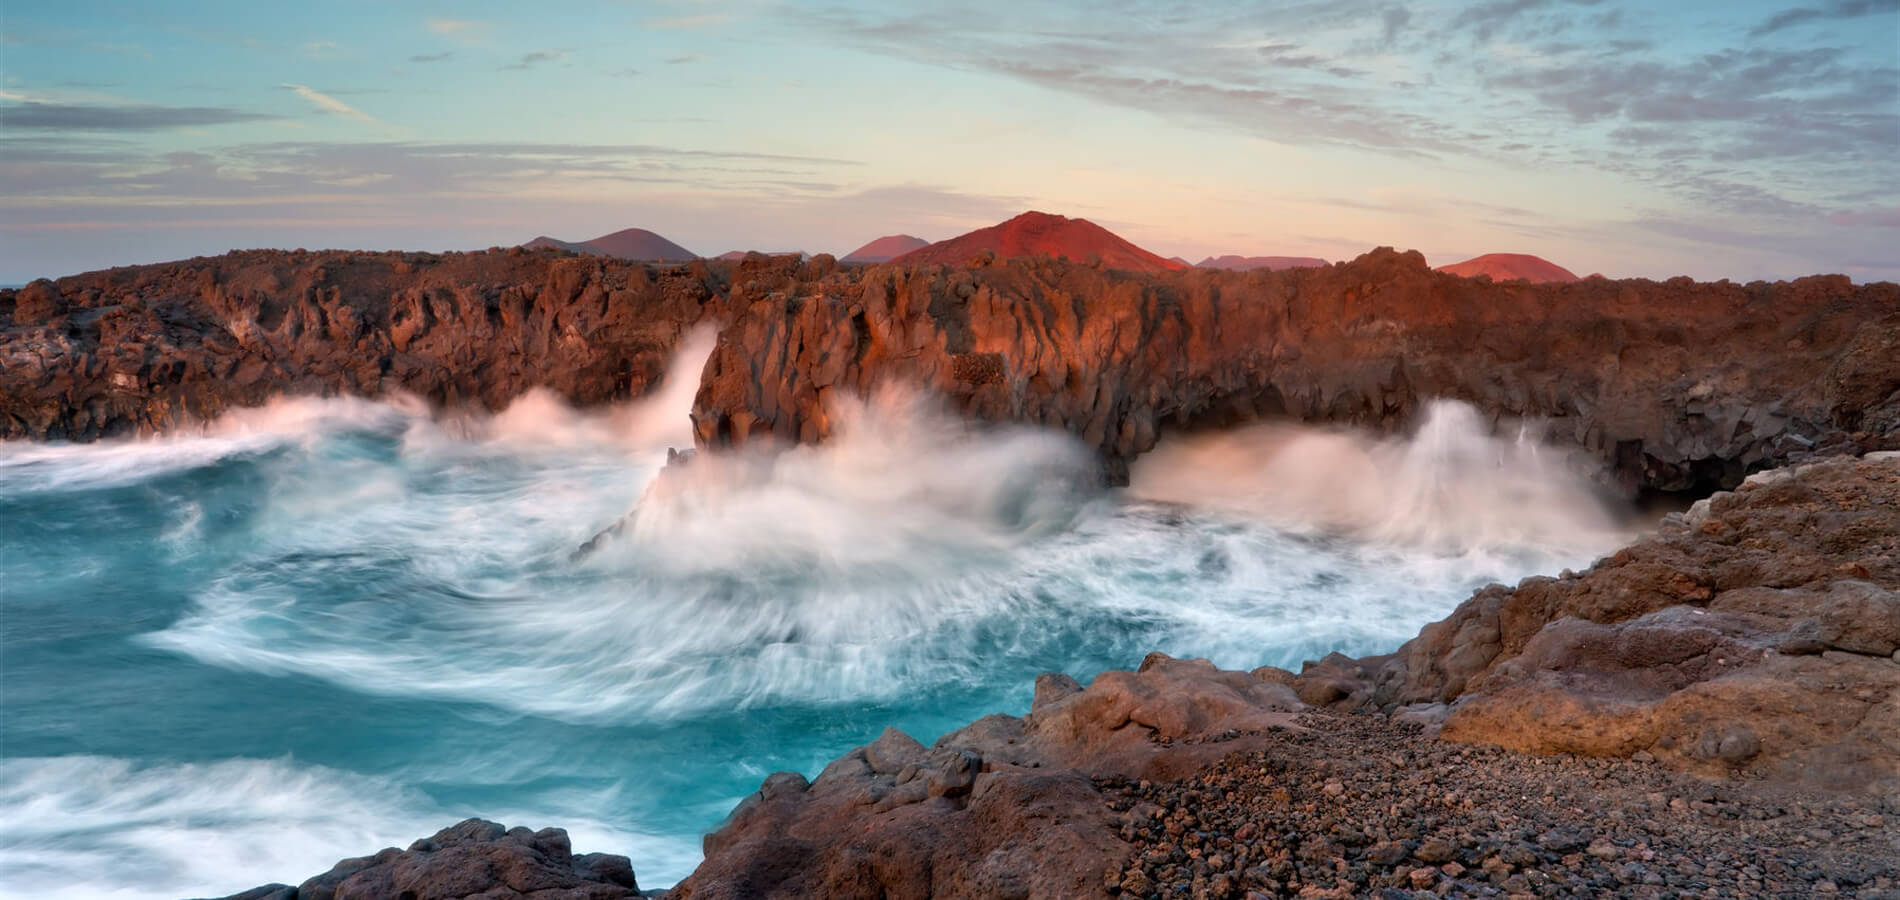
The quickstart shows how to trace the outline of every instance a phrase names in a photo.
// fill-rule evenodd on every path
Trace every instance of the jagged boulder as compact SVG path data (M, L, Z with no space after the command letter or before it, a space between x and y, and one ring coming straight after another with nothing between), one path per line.
M388 848L372 856L343 860L327 872L308 879L298 886L265 885L223 900L461 900L478 896L484 900L620 900L642 896L627 857L608 854L573 855L566 831L556 827L533 831L471 818L411 844L407 850Z
M1135 671L1106 671L1085 688L1061 674L1039 678L1036 705L1026 717L990 715L942 737L929 747L894 729L837 759L810 783L796 773L773 774L706 842L707 860L671 894L678 900L767 896L878 897L1073 897L1098 895L1104 871L1118 871L1130 848L1117 834L1119 821L1106 804L1099 777L1172 777L1249 746L1244 736L1289 727L1300 704L1285 687L1216 668L1204 660L1176 660L1154 653Z

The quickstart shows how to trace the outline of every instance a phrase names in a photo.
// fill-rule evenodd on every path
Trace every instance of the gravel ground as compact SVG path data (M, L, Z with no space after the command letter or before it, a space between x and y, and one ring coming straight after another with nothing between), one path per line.
M1169 784L1109 779L1098 782L1122 817L1122 836L1139 848L1127 868L1107 873L1105 886L1123 897L1253 900L1266 897L1627 897L1631 898L1848 897L1900 899L1900 797L1803 793L1746 781L1710 782L1667 770L1651 761L1526 755L1498 749L1451 744L1426 737L1418 725L1365 715L1313 714L1299 720L1306 730L1276 730L1265 750L1235 754L1195 777Z

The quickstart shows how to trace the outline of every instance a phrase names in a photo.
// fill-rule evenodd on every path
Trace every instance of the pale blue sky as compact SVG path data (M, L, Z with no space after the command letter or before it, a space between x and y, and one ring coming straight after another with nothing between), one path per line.
M550 3L201 2L169 4L7 0L0 16L0 282L256 246L451 249L518 243L541 233L578 240L627 226L649 227L705 255L732 249L845 251L883 233L906 232L937 240L1033 208L1091 218L1164 255L1263 254L1347 258L1381 243L1420 250L1436 265L1489 251L1536 252L1581 273L1752 279L1841 271L1863 280L1900 277L1900 0L1632 3L1609 0L1501 0L1472 4L1386 0L1219 4L1116 1L1083 3L809 4L707 1Z

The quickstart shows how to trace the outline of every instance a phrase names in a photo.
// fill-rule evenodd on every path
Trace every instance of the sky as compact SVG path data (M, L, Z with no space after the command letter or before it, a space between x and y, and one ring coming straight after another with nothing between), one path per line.
M509 3L7 0L0 8L0 283L254 247L449 250L517 244L542 234L578 241L626 227L646 227L706 256L734 249L843 253L884 233L943 239L1033 209L1089 218L1162 255L1303 255L1345 260L1382 244L1421 251L1434 266L1489 252L1536 253L1582 274L1746 280L1844 272L1858 281L1900 280L1900 0L1677 0L1668 4L1595 0L1156 2L1145 0L816 3L710 0Z

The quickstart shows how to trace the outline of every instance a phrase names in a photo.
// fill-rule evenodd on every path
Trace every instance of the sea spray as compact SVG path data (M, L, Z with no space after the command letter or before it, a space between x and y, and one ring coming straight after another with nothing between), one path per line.
M1130 495L1249 518L1294 531L1341 534L1380 544L1419 548L1435 554L1457 556L1494 552L1566 554L1587 548L1613 546L1630 537L1630 529L1612 513L1612 501L1590 477L1587 463L1522 429L1501 436L1490 433L1473 407L1450 399L1429 402L1416 430L1407 437L1381 439L1352 431L1286 423L1267 424L1167 441L1132 466Z
M829 413L835 425L832 438L822 445L702 454L654 479L617 548L655 568L678 573L819 571L909 583L950 576L943 566L964 564L969 556L1009 555L1028 541L1064 530L1090 497L1091 464L1080 443L1062 433L1030 428L978 429L949 414L918 392L887 388L866 399L843 397Z
M365 776L283 759L247 759L144 765L120 758L76 755L0 760L0 858L0 896L53 900L95 898L107 894L172 897L231 893L271 881L295 880L327 870L338 860L408 843L475 813L519 825L564 827L577 847L616 846L644 857L649 865L691 866L696 848L684 840L658 837L603 822L605 809L579 804L556 810L467 809L441 803L391 777Z

